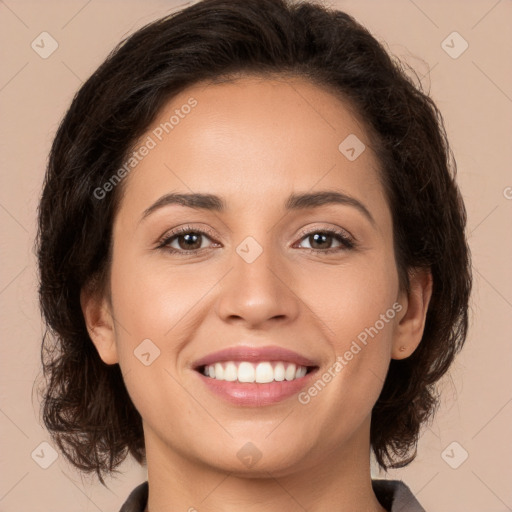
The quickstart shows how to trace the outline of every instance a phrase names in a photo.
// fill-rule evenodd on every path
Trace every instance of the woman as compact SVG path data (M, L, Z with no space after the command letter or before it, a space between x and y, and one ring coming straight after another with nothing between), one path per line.
M312 4L267 0L205 0L146 26L124 41L79 90L54 139L40 206L38 244L41 307L51 333L42 344L46 385L42 404L44 423L65 456L83 472L95 471L101 482L130 454L148 469L148 481L137 487L124 504L121 512L276 510L424 511L404 482L370 479L370 453L382 469L405 466L414 459L420 428L431 418L437 404L436 385L465 341L471 280L469 252L464 234L466 215L440 113L430 98L416 88L370 33L345 13Z

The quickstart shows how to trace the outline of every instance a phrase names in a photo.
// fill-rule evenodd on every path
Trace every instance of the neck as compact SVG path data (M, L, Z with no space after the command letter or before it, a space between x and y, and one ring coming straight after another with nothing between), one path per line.
M371 485L369 444L367 429L363 429L343 448L328 447L315 461L308 453L300 464L276 471L262 467L257 473L255 468L245 474L228 470L223 470L174 450L164 444L145 426L146 449L149 489L148 506L144 512L168 512L173 509L191 512L205 512L211 510L226 512L281 512L285 510L292 512L322 512L329 510L340 512L387 512L377 500Z

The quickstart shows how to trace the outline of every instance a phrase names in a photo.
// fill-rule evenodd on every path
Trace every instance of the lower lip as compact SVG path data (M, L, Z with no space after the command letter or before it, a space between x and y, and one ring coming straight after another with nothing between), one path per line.
M225 381L205 376L199 372L195 371L208 388L213 393L234 404L242 406L251 406L255 407L273 404L281 401L299 393L304 387L308 386L313 375L316 373L317 369L315 368L303 377L289 381L275 381L268 383L241 383L237 381Z

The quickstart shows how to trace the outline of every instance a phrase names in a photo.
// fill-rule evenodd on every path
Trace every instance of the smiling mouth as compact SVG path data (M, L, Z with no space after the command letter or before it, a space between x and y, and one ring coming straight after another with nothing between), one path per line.
M195 369L204 376L220 381L246 383L256 383L263 384L275 382L290 381L297 380L314 371L319 367L315 366L303 366L284 361L262 361L258 362L238 361L220 361L213 364L200 366Z

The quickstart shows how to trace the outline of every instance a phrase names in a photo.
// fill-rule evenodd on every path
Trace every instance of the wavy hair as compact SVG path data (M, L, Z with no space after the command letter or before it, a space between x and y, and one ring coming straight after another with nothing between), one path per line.
M91 283L100 288L108 287L113 221L122 193L122 183L100 201L94 193L121 167L134 144L143 135L164 105L175 95L199 81L217 82L246 74L302 77L341 96L364 124L378 158L382 180L393 221L394 248L401 289L408 289L408 273L416 268L429 268L433 277L433 290L421 343L409 358L391 361L385 383L372 412L370 442L378 464L383 469L408 465L415 457L420 427L432 417L439 399L435 384L446 373L465 340L468 327L468 304L471 288L470 254L465 235L466 211L455 180L456 164L448 144L442 116L431 98L412 80L406 66L386 52L382 44L348 14L310 2L286 0L205 0L146 25L121 42L77 92L57 131L51 148L38 214L37 252L40 278L39 297L46 328L40 352L45 380L41 405L44 424L67 459L82 472L96 472L100 482L130 454L140 463L146 463L142 421L126 390L119 365L104 364L88 335L80 303L80 290Z

